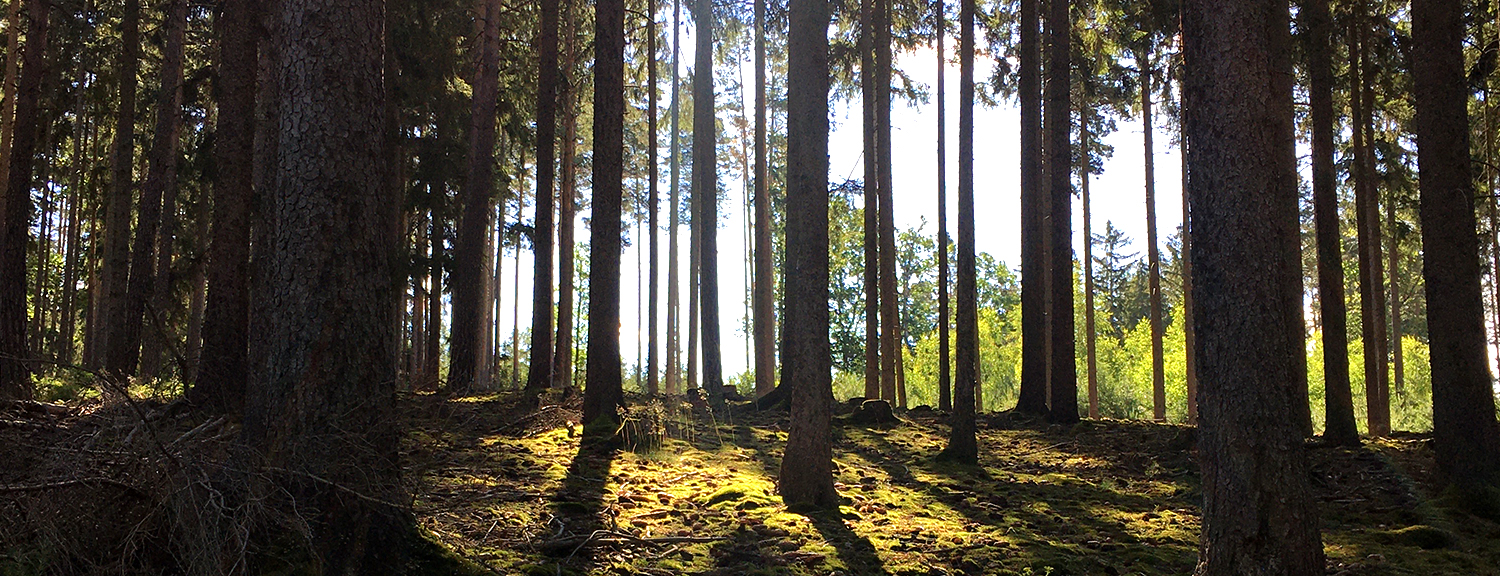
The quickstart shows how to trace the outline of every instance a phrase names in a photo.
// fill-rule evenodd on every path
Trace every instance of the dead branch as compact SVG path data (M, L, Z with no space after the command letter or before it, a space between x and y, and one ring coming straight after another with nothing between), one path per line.
M0 485L0 493L32 492L63 488L82 485L101 484L116 486L134 495L144 498L150 497L145 491L137 487L120 481L105 477L90 477L85 478L26 485Z

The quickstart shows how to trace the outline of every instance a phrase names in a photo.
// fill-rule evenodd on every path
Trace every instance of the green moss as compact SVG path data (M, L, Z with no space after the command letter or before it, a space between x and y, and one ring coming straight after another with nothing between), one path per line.
M1455 537L1447 531L1427 525L1416 525L1387 532L1392 543L1414 546L1424 549L1438 549L1450 547L1455 543Z

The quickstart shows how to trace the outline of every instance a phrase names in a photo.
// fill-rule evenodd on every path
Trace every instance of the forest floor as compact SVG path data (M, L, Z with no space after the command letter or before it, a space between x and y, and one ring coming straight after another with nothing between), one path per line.
M444 399L416 396L405 453L420 523L436 541L499 574L964 574L1069 575L1188 574L1197 557L1201 499L1193 428L1131 421L1089 421L1063 428L1005 414L980 416L980 466L941 464L932 458L946 443L945 415L930 410L902 411L896 424L854 425L844 404L835 423L836 482L845 504L836 511L806 514L786 510L775 491L788 414L738 405L719 417L685 403L636 410L637 420L656 424L665 437L659 448L632 451L582 443L576 399L527 411L509 398ZM1425 436L1399 435L1354 450L1316 446L1310 451L1330 575L1500 574L1500 525L1441 505L1430 492L1433 457Z

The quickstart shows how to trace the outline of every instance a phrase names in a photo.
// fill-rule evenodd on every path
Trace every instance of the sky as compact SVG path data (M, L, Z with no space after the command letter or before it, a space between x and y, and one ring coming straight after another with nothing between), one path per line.
M1019 267L1019 113L1013 102L1003 102L996 108L975 107L975 171L976 249L990 253L1013 268ZM891 115L895 223L899 230L921 226L926 234L936 234L936 88L928 102L913 104L895 98ZM1132 250L1144 254L1146 238L1142 128L1140 122L1119 119L1116 132L1102 139L1115 149L1091 184L1095 234L1108 219L1133 240ZM720 208L723 225L718 231L723 365L726 379L744 371L750 363L742 319L745 315L745 196L739 174L720 174L729 195ZM647 271L647 255L631 247L623 254L621 288L621 351L628 373L646 339L644 328L637 329L648 279L636 275ZM1181 222L1180 160L1168 134L1158 124L1155 155L1159 241L1164 243ZM863 175L858 100L834 104L830 140L830 182ZM958 67L955 61L945 66L947 88L948 190L950 234L956 235ZM935 51L926 49L898 54L896 65L916 81L935 87L938 67ZM520 303L515 309L523 332L529 324L532 256L524 250L520 257ZM513 252L505 263L500 323L512 323L516 260ZM660 235L661 284L660 324L665 330L666 229ZM1074 250L1081 254L1083 238L1081 202L1074 198ZM686 304L686 226L682 231L683 300ZM976 59L976 76L985 77L994 61L983 57ZM586 240L585 212L579 216L577 238ZM639 232L627 224L627 235L634 238ZM665 338L660 336L659 351L664 354ZM663 189L670 174L662 169Z

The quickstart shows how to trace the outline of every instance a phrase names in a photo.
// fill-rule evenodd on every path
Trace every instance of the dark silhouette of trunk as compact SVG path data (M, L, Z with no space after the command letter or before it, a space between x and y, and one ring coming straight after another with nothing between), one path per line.
M1020 64L1019 83L1021 159L1021 241L1022 371L1017 411L1034 414L1046 414L1048 406L1047 307L1046 288L1047 263L1045 252L1045 194L1042 172L1042 111L1040 6L1043 0L1020 0Z
M1183 283L1183 320L1185 347L1185 381L1187 408L1187 425L1198 424L1198 382L1196 334L1193 287L1191 204L1189 190L1190 171L1188 157L1190 147L1189 130L1182 128L1179 145L1182 195L1182 245L1181 252ZM1183 81L1179 81L1179 116L1180 126L1186 126L1186 114L1187 100Z
M558 249L558 299L555 344L553 354L553 387L566 388L573 385L573 379L575 283L575 269L576 173L578 83L575 68L578 49L576 27L578 6L571 3L566 8L564 32L566 39L562 55L560 101L562 106L563 120L562 148L559 161L561 174L557 193L558 211L557 235Z
M172 289L175 277L171 266L174 255L174 240L179 222L177 215L177 197L180 192L177 181L176 168L176 151L169 160L162 202L161 225L157 235L154 252L155 264L155 277L152 283L152 291L146 307L139 367L139 376L148 381L156 379L160 373L166 352L170 351L179 364L180 376L187 378L187 359L173 343L173 335L168 332L170 317L169 310L172 306Z
M0 205L0 399L29 399L32 395L31 369L24 360L31 357L26 340L26 251L32 206L33 166L39 129L41 89L48 67L45 58L48 40L50 3L45 0L27 0L28 20L20 83L17 88L15 113L16 127L9 155L10 170L4 200Z
M766 72L765 51L765 0L755 0L755 109L754 258L753 315L754 313L756 396L763 396L775 388L776 330L774 291L773 249L768 186L767 151Z
M140 0L125 0L120 30L122 53L118 64L119 78L118 105L113 143L110 190L106 210L103 267L100 281L102 290L100 335L103 345L97 361L109 372L118 377L124 354L116 350L125 347L124 325L127 317L127 301L131 245L130 219L133 189L135 106L140 49L139 27Z
M649 238L649 292L647 308L648 325L647 368L647 393L654 396L660 392L658 346L659 260L659 241L658 138L657 129L658 123L657 20L657 0L649 0L649 18L647 27L648 79L647 99L648 103L648 163L649 169L648 215Z
M1364 90L1372 70L1365 66L1366 38L1362 29L1365 24L1363 0L1357 0L1354 17L1350 21L1349 34L1353 41L1350 52L1350 97L1352 112L1351 123L1354 155L1353 170L1357 230L1358 266L1360 277L1363 353L1367 407L1368 433L1373 436L1383 436L1389 433L1389 405L1383 398L1386 387L1386 363L1384 309L1385 305L1378 216L1372 170L1374 165L1369 161L1371 141L1366 120L1371 114L1371 92Z
M1068 0L1049 0L1047 24L1048 47L1046 98L1047 153L1051 159L1047 167L1048 191L1051 202L1048 229L1052 243L1049 266L1050 278L1050 300L1049 403L1048 418L1049 422L1066 424L1078 421L1074 318L1073 311L1073 264L1071 244L1071 157L1070 55L1071 29Z
M203 327L205 314L207 293L207 260L198 255L192 269L190 283L192 291L189 302L188 319L185 350L184 354L188 363L181 378L185 382L197 381L202 357ZM195 223L194 238L209 238L211 220L208 214L199 213ZM199 191L200 201L205 197L206 191Z
M9 182L10 151L14 134L16 103L16 83L21 56L20 43L20 8L24 2L16 1L9 4L7 11L7 41L3 85L0 85L0 182Z
M1389 263L1388 276L1389 280L1390 344L1392 367L1392 387L1397 395L1402 394L1404 386L1404 354L1402 348L1402 336L1401 293L1399 284L1401 256L1396 217L1396 198L1393 190L1386 201L1386 210L1387 232L1389 236L1389 246L1387 253Z
M595 45L593 190L591 219L586 382L583 405L583 421L591 432L607 436L614 434L618 421L617 408L623 405L620 343L620 282L622 239L621 205L623 193L624 157L623 139L625 102L624 98L625 0L598 0L595 5Z
M172 0L167 18L168 36L162 67L152 144L148 158L149 168L141 192L130 264L129 280L123 322L116 325L118 340L113 340L106 361L106 370L114 374L133 375L137 371L147 304L152 295L157 275L155 255L159 231L164 217L163 203L167 188L175 185L176 156L181 115L180 111L184 36L186 21L186 0Z
M1147 238L1149 317L1151 336L1152 360L1153 419L1158 422L1166 421L1166 391L1163 370L1163 331L1160 258L1157 236L1156 201L1155 191L1152 100L1153 96L1153 63L1150 50L1146 49L1138 59L1143 132Z
M1306 400L1298 396L1299 359L1304 355L1298 214L1298 188L1295 162L1288 4L1271 0L1205 0L1188 4L1184 12L1191 204L1193 209L1195 292L1199 368L1204 376L1200 392L1199 459L1203 475L1203 525L1197 575L1212 576L1237 574L1302 575L1323 572L1324 558L1296 404Z
M694 196L699 202L700 211L694 219L699 235L699 282L702 330L703 388L712 398L721 398L723 394L718 295L717 250L717 210L716 145L713 80L713 8L711 0L696 0L695 19L696 26L695 35L696 40L694 78L694 127L693 162Z
M896 242L894 225L890 133L892 45L890 33L891 21L891 0L876 0L875 26L876 108L878 168L879 218L879 257L881 377L881 397L895 405L898 401L897 379L898 337L900 330L895 258Z
M832 409L832 364L829 340L828 147L828 99L829 77L828 52L829 3L797 1L789 4L787 167L787 206L784 304L786 317L799 320L785 323L782 376L789 390L791 416L786 448L779 475L779 490L786 505L837 508L839 500L833 481L831 413Z
M1308 0L1299 9L1308 32L1306 49L1310 82L1312 165L1312 191L1318 256L1319 310L1322 326L1322 342L1324 350L1325 416L1324 441L1336 445L1358 445L1359 439L1354 414L1348 362L1347 323L1337 190L1337 171L1334 164L1334 131L1333 76L1330 39L1334 33L1328 0Z
M974 194L973 181L974 22L975 0L960 0L960 37L958 53L960 57L957 245L956 362L951 436L939 458L970 464L978 463L978 451L975 421L976 392L979 378L978 351Z
M1419 154L1420 200L1423 258L1431 351L1434 445L1437 466L1444 481L1462 490L1500 483L1500 427L1497 423L1491 376L1488 371L1478 242L1475 217L1463 48L1465 34L1462 7L1449 3L1421 0L1412 3L1413 60L1425 64L1414 68L1415 124Z
M1082 162L1080 181L1084 236L1083 275L1085 306L1086 371L1088 402L1088 418L1099 419L1099 408L1096 347L1097 337L1095 321L1094 286L1092 264L1092 248L1093 240L1091 220L1091 199L1090 195L1091 161L1086 155ZM1093 113L1087 102L1080 107L1083 112L1080 124L1080 146L1087 154L1091 144L1091 137L1088 123ZM1092 94L1085 94L1085 98L1092 98Z
M67 245L64 257L63 284L61 307L62 313L59 324L57 353L60 361L74 363L74 357L77 310L77 286L82 224L81 220L85 203L86 176L92 163L92 157L85 157L87 142L92 136L91 131L92 125L86 126L83 119L90 114L83 98L84 92L78 90L73 141L73 181L71 189L72 197L69 203ZM75 81L81 84L84 71L80 68L75 77ZM0 162L8 161L0 157Z
M879 398L881 357L879 291L879 245L880 183L878 167L880 156L878 148L877 90L879 74L874 55L878 22L874 15L880 0L861 0L859 45L861 62L861 75L864 178L862 194L864 201L863 224L863 260L865 332L864 369L866 398Z
M208 285L204 312L202 352L193 385L188 391L189 402L211 413L239 412L242 406L247 373L247 335L250 294L250 218L254 200L256 103L258 57L257 48L262 31L260 25L260 3L250 0L225 0L215 23L219 39L217 121L214 140L215 180L213 184L212 225L206 274Z
M937 0L935 8L937 66L937 150L938 224L938 271L939 387L939 410L952 410L951 388L949 300L948 280L949 276L946 194L946 145L945 74L946 62L944 54L945 8L943 0Z
M443 256L444 220L435 207L430 213L428 236L428 244L430 248L428 273L429 279L429 290L427 300L427 324L424 334L426 341L422 344L425 348L423 371L420 381L425 389L431 391L438 389L441 360L440 338L443 324L442 315L442 260ZM429 185L429 194L434 194L433 187Z
M555 139L558 72L558 21L560 0L541 0L538 37L539 71L536 120L537 124L536 203L532 238L534 261L532 299L532 319L528 374L525 388L527 393L534 395L548 388L552 382L552 328L553 308L552 293L553 167L555 160Z
M667 353L665 387L667 395L677 394L682 391L680 358L681 342L680 335L681 331L679 262L679 227L681 211L680 187L680 77L679 68L681 0L673 0L672 82L670 106L670 181L669 204L670 220L668 262L667 311Z
M489 386L489 366L483 353L484 333L491 326L490 307L486 305L492 298L489 279L493 272L487 253L494 178L499 31L500 7L495 0L477 0L476 46L477 56L474 69L466 180L459 194L460 216L455 238L452 278L452 320L449 346L450 366L448 381L449 390L464 394Z

